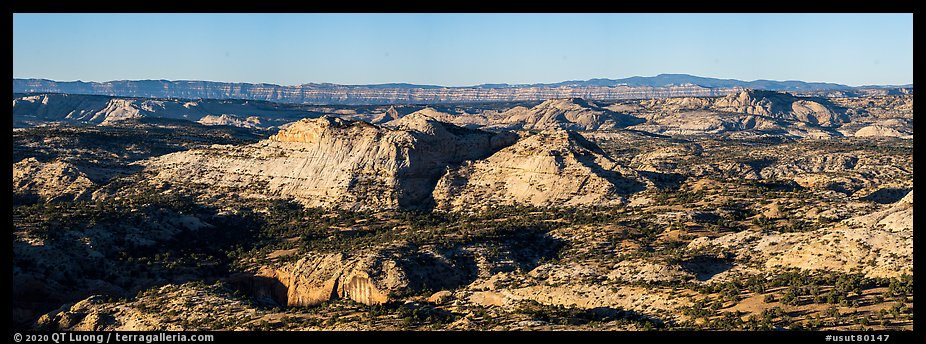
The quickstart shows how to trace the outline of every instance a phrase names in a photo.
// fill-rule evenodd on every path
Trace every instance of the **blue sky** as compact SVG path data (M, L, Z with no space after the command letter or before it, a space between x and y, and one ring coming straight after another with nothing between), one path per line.
M398 82L458 86L488 83L533 83L680 73L719 78L820 81L852 85L913 83L913 14L13 14L13 74L15 78L44 78L63 81L97 81L150 79L226 81L294 85L315 82L366 84Z

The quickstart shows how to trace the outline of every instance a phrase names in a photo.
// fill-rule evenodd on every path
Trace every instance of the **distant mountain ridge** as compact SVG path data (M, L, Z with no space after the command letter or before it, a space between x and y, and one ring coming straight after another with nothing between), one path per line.
M13 79L13 93L57 93L159 98L210 99L240 99L302 104L358 105L403 103L410 104L429 104L540 100L558 98L579 98L595 100L638 99L687 96L720 96L743 89L750 89L803 92L828 90L837 91L849 91L857 88L840 84L796 81L778 81L766 80L746 81L710 78L681 74L661 74L653 77L633 77L621 79L593 79L582 81L566 81L558 83L521 85L493 84L459 87L397 83L366 85L343 85L327 83L312 83L294 86L284 86L262 83L258 84L184 80L175 81L161 80L125 80L102 82L90 82L76 81L62 82L43 79Z
M850 90L855 87L834 83L816 82L763 80L745 81L734 79L722 79L696 76L685 74L660 74L652 77L635 76L621 79L595 78L587 80L575 80L549 84L533 84L529 86L538 86L559 87L566 86L583 87L594 86L611 87L615 86L648 87L660 87L690 85L712 88L743 88L763 90L790 91Z

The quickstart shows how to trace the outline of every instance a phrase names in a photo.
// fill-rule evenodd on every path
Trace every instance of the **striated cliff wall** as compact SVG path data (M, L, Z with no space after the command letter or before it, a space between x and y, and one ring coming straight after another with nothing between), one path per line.
M62 82L34 79L13 79L13 92L32 93L61 93L143 97L201 99L242 99L270 101L284 103L346 105L393 104L422 104L484 102L529 101L559 98L581 98L593 100L638 99L691 96L720 96L741 89L737 87L721 87L711 88L694 85L666 86L570 86L543 85L492 87L477 86L465 87L408 86L309 84L294 86L196 81L168 81L164 80L114 81L100 83L78 82Z

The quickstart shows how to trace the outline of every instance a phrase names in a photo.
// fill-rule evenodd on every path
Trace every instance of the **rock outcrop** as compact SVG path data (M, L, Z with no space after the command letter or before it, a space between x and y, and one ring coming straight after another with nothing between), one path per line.
M608 157L596 146L577 133L559 129L545 131L525 138L485 159L467 164L457 169L448 171L437 184L434 193L434 198L440 208L461 209L498 204L522 204L538 206L570 206L620 204L626 201L622 196L642 189L644 185L631 170L621 167Z
M453 115L448 113L442 112L430 107L425 108L411 113L405 116L421 116L428 117L441 122L453 124L461 127L472 128L483 128L490 129L494 127L491 125L499 120L498 116L491 110L484 113L471 114L465 113L457 115ZM388 127L394 127L402 124L401 119L396 119L382 124ZM376 123L374 119L373 123Z
M490 130L523 130L538 131L554 128L589 131L627 128L665 135L720 135L744 138L772 135L798 137L825 138L843 136L912 138L912 95L872 97L870 101L805 97L773 91L737 91L721 97L715 92L697 97L663 98L639 101L626 101L612 104L591 102L577 97L549 99L533 107L502 103L483 105L460 104L448 105L404 105L345 107L334 105L299 105L240 100L138 98L59 94L13 95L14 126L28 126L51 122L109 125L130 119L155 117L196 121L210 125L229 125L250 128L282 128L284 124L304 118L314 118L329 115L348 120L360 120L389 127L407 114L417 114L462 127ZM497 102L522 101L526 99L490 99ZM446 100L440 99L432 103L440 103Z
M175 153L152 159L145 163L158 180L197 184L241 190L246 195L268 197L294 198L308 206L339 207L349 209L383 209L427 207L430 203L431 191L446 168L464 161L483 158L514 140L513 134L496 134L453 126L420 114L405 116L395 123L396 130L357 121L348 121L332 117L300 120L266 140L247 146L215 146L211 148Z
M34 158L27 158L13 165L13 190L14 196L29 198L36 197L40 200L49 202L56 201L72 201L88 198L97 185L93 182L83 173L74 166L64 161L58 161L43 163Z
M799 98L787 93L768 91L745 90L738 93L734 93L713 102L711 108L715 110L736 113L742 113L803 122L815 125L830 126L841 123L846 121L845 110L834 105L822 99L808 98Z
M382 113L375 116L370 122L376 124L385 123L397 119L401 117L399 113L394 106L390 106L386 111Z
M913 191L911 190L903 198L898 201L872 213L851 218L843 221L850 226L859 226L869 228L878 228L893 232L913 231Z
M285 306L312 306L337 298L349 299L366 304L382 304L389 300L388 293L392 290L396 290L407 285L407 280L400 270L396 269L395 263L379 261L370 256L364 257L347 257L339 252L303 258L291 265L286 266L278 270L264 269L259 276L265 276L279 281L287 290ZM371 269L375 263L385 270L377 271ZM377 279L370 275L378 272L382 273Z
M891 137L905 139L913 139L912 120L896 119L888 119L867 125L855 131L852 135L856 137Z
M87 120L95 117L109 105L110 97L60 94L47 94L43 95L31 95L19 97L14 97L12 111L14 122L27 120L42 121L71 120L78 121L82 119Z
M197 122L204 125L214 125L231 126L256 129L263 127L259 117L255 116L250 116L243 119L233 115L222 114L220 115L207 115L199 119Z
M231 296L226 291L214 286L207 286L200 283L191 282L183 284L169 284L147 290L137 298L115 301L110 297L102 295L94 295L74 303L70 303L39 317L34 328L39 330L102 331L172 331L195 330L246 330L244 319L259 318L268 312L258 306Z
M713 99L709 98L693 97L680 97L676 98L662 98L646 100L640 102L643 107L648 108L656 108L669 110L675 112L689 110L700 110L707 109L712 105Z
M433 249L416 247L404 242L394 243L347 253L310 253L293 263L288 263L276 268L265 267L249 278L236 277L233 283L246 286L251 295L270 295L280 304L291 306L312 306L336 299L348 299L368 305L379 304L424 291L458 287L473 280L477 272L462 251L442 252Z
M629 128L665 135L700 136L729 135L748 137L753 137L770 135L800 137L825 138L849 135L841 128L851 120L847 109L821 98L798 97L787 93L768 91L745 90L717 98L701 97L688 97L645 100L638 103L621 106L610 106L610 108L633 108L633 104L639 107L633 115L646 119L645 123L635 125Z
M516 107L500 114L501 120L495 122L494 126L510 129L535 130L553 129L555 128L577 130L596 130L622 128L631 125L642 123L641 119L625 114L612 111L606 108L599 107L579 98L559 99L548 100L532 108Z

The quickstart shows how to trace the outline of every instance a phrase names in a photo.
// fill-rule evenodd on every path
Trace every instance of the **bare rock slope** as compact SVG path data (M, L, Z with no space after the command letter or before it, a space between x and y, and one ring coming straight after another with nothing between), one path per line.
M839 108L825 100L812 98L799 98L787 93L768 91L745 90L716 100L711 107L716 110L764 116L779 119L793 120L818 125L828 126L841 123L847 120L844 109Z
M383 209L427 206L434 185L447 166L469 160L482 158L512 142L512 134L497 134L462 128L436 121L424 115L408 115L399 120L394 130L358 121L348 121L331 117L300 120L266 140L247 146L225 146L215 145L210 148L174 153L149 160L145 163L157 181L198 184L209 188L230 188L242 191L245 196L293 198L308 206L339 207L349 209Z
M259 117L255 116L250 116L243 119L237 116L225 114L220 115L207 115L199 119L197 122L204 125L214 125L231 126L256 129L257 128L261 128L261 122Z
M913 245L912 204L912 190L908 195L896 203L887 205L873 213L848 219L831 227L808 232L790 233L766 232L748 230L711 239L704 237L693 240L687 248L697 250L717 250L733 253L740 262L751 262L770 270L781 268L795 268L805 270L838 271L848 273L861 273L869 277L885 277L889 278L912 274Z
M691 97L644 100L637 105L641 108L634 114L646 119L646 123L636 125L631 128L655 133L673 135L712 135L735 132L753 132L802 137L812 137L823 138L843 135L833 130L850 121L847 109L823 98L799 97L782 92L751 90L744 90L715 98L699 98Z
M595 145L577 133L559 129L546 131L527 137L483 160L467 164L458 169L450 171L442 177L434 191L434 198L440 208L458 209L496 204L519 204L539 206L566 206L620 204L625 201L621 195L641 190L644 185L632 170L623 168L609 158Z
M66 200L70 201L87 198L96 186L88 177L74 166L64 161L57 161L46 163L40 162L34 158L27 158L13 165L13 193L22 197L37 197L41 200L46 201Z
M509 129L540 130L558 128L576 130L596 130L620 128L644 122L641 119L600 107L579 98L569 98L567 99L556 99L548 100L532 108L519 106L500 114L501 119L495 122L494 126Z

